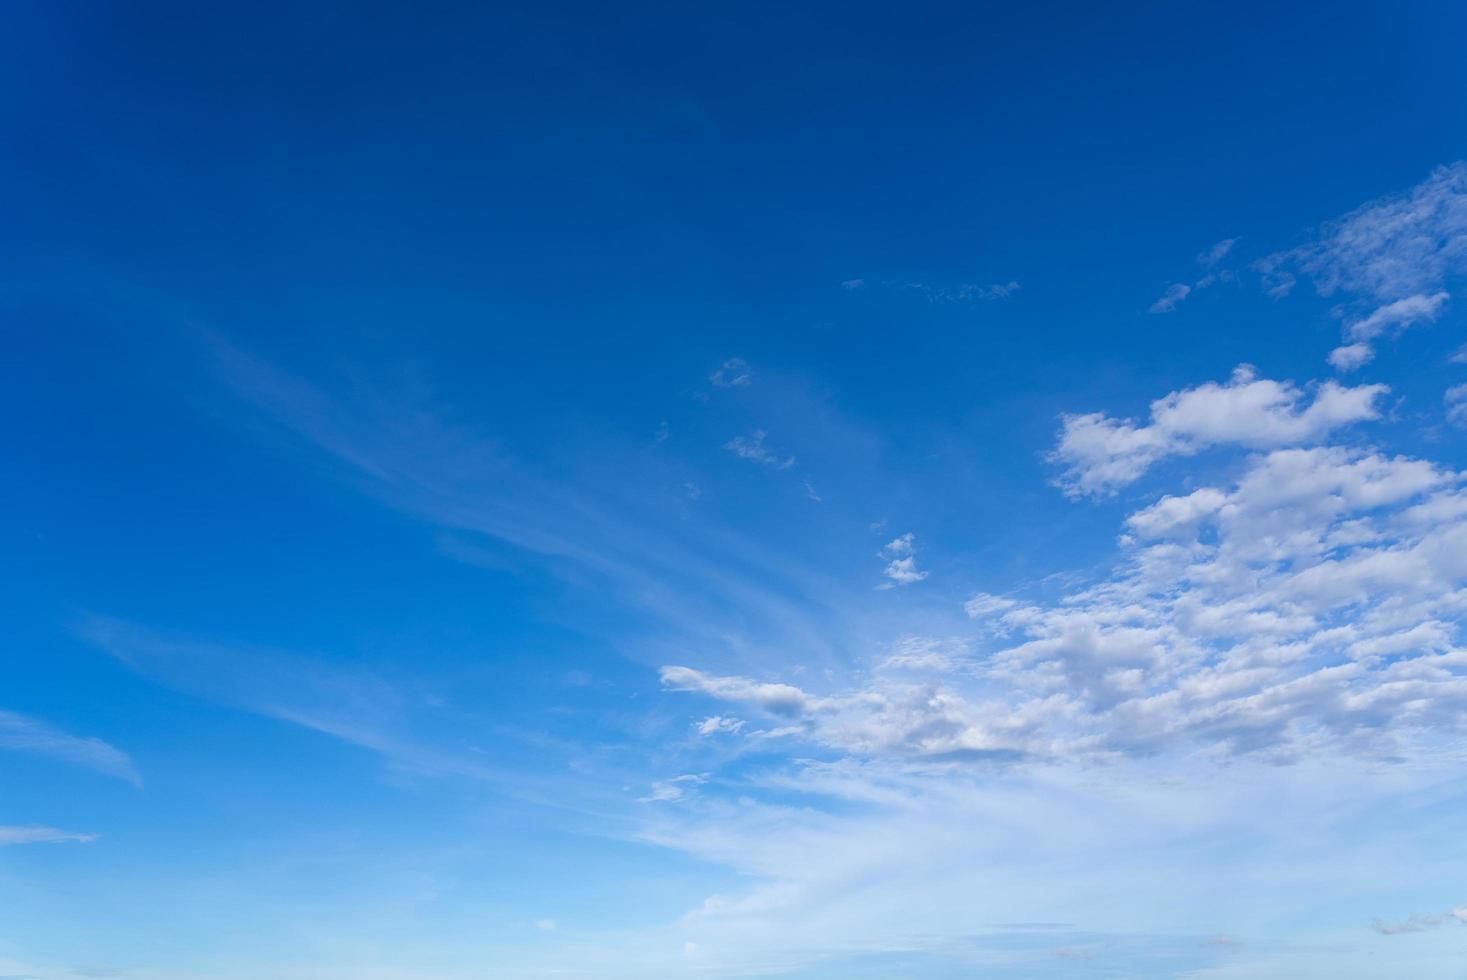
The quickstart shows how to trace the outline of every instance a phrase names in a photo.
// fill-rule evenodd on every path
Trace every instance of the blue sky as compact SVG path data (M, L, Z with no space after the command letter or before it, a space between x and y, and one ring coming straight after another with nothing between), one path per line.
M869 6L73 4L10 3L0 35L0 282L3 563L8 631L0 666L0 978L423 980L562 977L1239 978L1467 977L1467 846L1460 835L1467 726L1467 350L1460 294L1467 282L1467 18L1458 4L1186 5Z

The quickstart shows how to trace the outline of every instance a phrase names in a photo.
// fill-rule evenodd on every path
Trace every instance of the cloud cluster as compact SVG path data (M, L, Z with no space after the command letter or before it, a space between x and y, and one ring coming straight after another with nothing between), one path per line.
M1320 295L1348 297L1360 310L1345 325L1345 343L1330 354L1329 362L1339 370L1353 370L1373 358L1375 339L1438 318L1451 295L1443 288L1454 278L1467 274L1467 161L1440 168L1408 192L1375 200L1322 227L1311 243L1269 256L1255 264L1270 294L1281 297L1291 291L1301 274L1313 282Z
M1151 403L1149 424L1093 413L1065 415L1052 461L1065 467L1058 484L1071 496L1109 493L1138 479L1156 462L1168 456L1188 456L1213 446L1234 445L1257 449L1317 443L1341 427L1378 417L1377 399L1389 390L1383 385L1344 387L1328 381L1314 389L1311 397L1291 382L1258 378L1251 367L1243 364L1226 384L1209 383L1169 394Z
M941 284L918 280L886 280L876 284L882 287L915 293L934 304L970 304L982 301L1007 300L1022 288L1019 282L1012 280L1006 282L985 284L971 283ZM854 278L842 282L841 287L849 293L865 289L870 285L866 279Z
M1235 482L1165 497L1129 515L1121 541L1125 560L1104 580L1045 605L979 594L966 607L980 631L971 648L908 639L886 667L858 689L818 695L787 684L705 674L683 667L663 668L664 684L780 716L796 735L844 754L931 760L1120 758L1152 755L1183 748L1225 756L1252 754L1285 761L1318 752L1344 752L1384 759L1406 754L1414 742L1453 737L1467 731L1467 649L1458 645L1457 622L1467 609L1467 491L1462 474L1422 460L1332 446L1277 449L1253 456ZM1302 414L1268 401L1261 417L1309 430Z

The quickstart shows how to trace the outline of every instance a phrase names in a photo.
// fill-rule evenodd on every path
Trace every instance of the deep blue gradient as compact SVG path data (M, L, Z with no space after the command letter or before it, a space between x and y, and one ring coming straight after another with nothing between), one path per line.
M97 840L0 847L0 973L50 978L103 968L137 980L190 977L869 976L1356 976L1367 946L1390 975L1459 976L1461 934L1379 935L1368 923L1462 905L1448 878L1378 881L1370 870L1307 907L1203 914L1205 886L1149 891L1122 911L1060 900L1041 924L996 918L866 947L817 915L804 947L747 925L750 958L725 960L694 933L709 895L743 895L758 879L711 813L695 847L670 830L653 784L705 775L729 808L782 807L749 836L774 837L814 815L857 822L882 801L758 781L795 760L842 761L830 745L703 749L689 726L728 710L666 691L657 668L682 663L824 691L846 690L900 635L968 630L961 603L975 593L1055 596L1114 564L1122 521L1163 492L1186 493L1242 465L1205 455L1165 464L1115 495L1077 502L1058 491L1051 451L1064 412L1144 418L1151 400L1255 364L1262 378L1323 380L1347 296L1267 295L1250 263L1311 240L1322 223L1467 156L1467 9L1459 4L585 5L22 3L0 11L0 459L0 569L9 636L0 651L0 710L126 755L125 769L93 752L0 743L0 826L56 828ZM1362 380L1389 382L1389 406L1357 444L1467 466L1460 430L1441 421L1443 390L1461 381L1462 314L1451 309L1382 345ZM1350 810L1350 841L1401 825L1462 861L1449 829L1464 787L1450 780ZM1173 313L1147 312L1169 284L1199 278L1198 254L1231 237L1233 279L1196 291ZM911 531L926 581L884 589L882 545ZM1184 852L1192 885L1225 868L1251 831ZM842 896L883 887L874 871L829 885ZM763 430L768 466L727 448ZM1238 947L1264 958L1226 973ZM1043 864L1062 891L1072 867Z

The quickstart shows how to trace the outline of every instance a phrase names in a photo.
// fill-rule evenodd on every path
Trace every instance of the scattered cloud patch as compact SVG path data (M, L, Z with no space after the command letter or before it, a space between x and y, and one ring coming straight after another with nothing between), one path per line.
M1364 318L1346 327L1346 334L1349 339L1359 342L1372 340L1388 330L1401 330L1420 322L1434 320L1450 297L1444 290L1430 295L1417 294L1383 305Z
M648 794L637 800L642 803L665 802L678 802L687 798L696 791L697 787L706 783L709 777L705 774L688 774L680 775L664 781L654 781Z
M740 458L761 464L774 469L783 470L793 467L796 461L794 456L782 456L765 447L765 441L767 434L765 430L756 430L750 435L736 437L724 444L724 448Z
M876 284L885 289L920 295L930 303L961 305L1005 300L1010 298L1023 287L1015 280L983 284L970 282L942 284L919 280L885 280ZM855 291L867 288L870 284L864 279L858 278L844 281L840 284L846 291Z
M1467 905L1453 909L1447 913L1426 915L1414 914L1405 920L1397 922L1388 922L1378 918L1372 921L1371 928L1384 935L1396 935L1429 931L1447 924L1456 924L1467 925Z
M1386 761L1412 757L1444 739L1467 735L1467 652L1458 641L1458 623L1467 611L1467 476L1423 460L1332 446L1277 449L1252 456L1234 482L1161 498L1129 515L1121 540L1125 560L1100 580L1042 604L979 594L966 605L992 652L975 659L917 638L901 644L891 659L938 668L961 662L966 669L919 681L879 671L852 689L820 694L785 685L664 667L664 683L785 717L794 736L858 759L888 758L985 761L1109 759L1185 752L1221 759L1250 756L1276 763L1346 756ZM905 554L912 545L903 536L894 551Z
M40 826L0 826L0 846L4 846L46 843L90 843L98 839L99 835L69 832L50 827Z
M1453 279L1467 274L1467 161L1439 168L1409 192L1377 199L1321 227L1309 244L1269 256L1255 264L1270 295L1277 297L1289 294L1301 275L1311 281L1321 296L1347 296L1363 313L1345 328L1346 341L1367 345L1387 331L1399 332L1415 324L1436 320L1450 295L1444 287ZM1338 367L1352 363L1351 358L1334 359L1330 362Z
M745 725L744 720L714 715L704 719L695 726L699 736L709 736L717 734L738 734Z
M1235 237L1221 240L1199 254L1196 258L1197 263L1203 267L1210 268L1215 266L1228 256L1239 239Z
M1444 400L1446 408L1446 415L1448 422L1455 426L1462 427L1467 427L1467 384L1460 384L1448 388L1444 394Z
M1347 373L1356 370L1374 358L1374 349L1369 344L1357 342L1335 348L1328 356L1327 362L1338 371Z
M747 362L740 358L731 358L722 363L709 377L710 384L716 388L728 388L748 386L752 380L752 373Z
M1173 312L1178 306L1192 292L1192 288L1189 284L1175 283L1167 288L1162 295L1149 308L1150 313L1156 314Z
M882 573L891 581L881 587L890 588L899 585L908 585L928 578L928 572L917 569L915 549L915 535L909 532L894 539L882 548L878 556L889 561Z
M1241 365L1226 384L1209 383L1169 394L1151 404L1149 425L1113 418L1102 413L1064 415L1057 448L1050 454L1051 461L1066 467L1057 482L1070 497L1109 493L1140 478L1154 463L1169 456L1188 456L1217 445L1236 445L1256 449L1315 443L1342 427L1379 417L1375 401L1390 389L1381 384L1347 388L1328 381L1314 389L1312 398L1292 383L1258 378L1250 365Z
M786 684L758 682L739 677L710 675L684 666L665 666L660 669L660 678L663 685L669 689L702 693L720 700L751 704L770 714L789 717L803 715L820 707L820 700L812 698L798 688Z
M1147 309L1150 314L1162 314L1174 312L1184 300L1197 291L1208 288L1216 284L1235 281L1236 275L1232 270L1217 266L1229 255L1238 238L1230 238L1219 241L1195 256L1197 263L1207 271L1194 282L1176 282L1169 285L1159 298Z

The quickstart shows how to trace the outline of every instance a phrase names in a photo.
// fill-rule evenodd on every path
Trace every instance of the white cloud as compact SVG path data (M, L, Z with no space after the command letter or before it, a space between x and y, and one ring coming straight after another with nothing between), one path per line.
M761 683L738 677L720 677L682 666L665 666L660 669L661 683L670 689L703 693L721 700L751 704L769 713L780 716L796 716L803 715L819 708L822 702L807 695L799 689L782 683Z
M718 734L738 734L745 725L744 720L714 715L704 719L696 725L696 729L700 735L707 736Z
M1172 312L1192 291L1192 286L1182 283L1173 283L1164 292L1149 308L1149 312L1155 314Z
M1435 319L1450 296L1447 292L1441 291L1431 295L1417 294L1385 304L1363 319L1350 324L1347 328L1347 336L1357 342L1371 340L1391 329L1403 329L1416 323Z
M916 568L915 545L915 535L909 532L889 542L878 554L889 562L882 573L895 585L905 585L924 580L928 577L928 573Z
M943 673L955 669L970 653L969 643L961 637L936 638L917 635L902 636L894 645L891 654L881 664L882 669L892 669Z
M1277 297L1289 293L1300 274L1311 280L1321 295L1346 295L1365 313L1346 327L1346 340L1366 344L1388 330L1398 330L1436 318L1449 295L1443 288L1451 279L1467 274L1467 163L1461 162L1438 169L1410 191L1372 201L1321 228L1312 243L1272 255L1255 264L1269 292ZM1345 369L1360 362L1357 355L1344 355Z
M780 470L787 469L796 464L793 456L783 457L767 448L764 444L767 433L763 430L755 430L750 436L736 436L725 444L724 448L741 458Z
M1448 422L1458 427L1467 427L1467 384L1460 384L1448 388L1444 394L1444 400Z
M710 384L717 388L742 387L749 385L752 379L752 373L747 362L740 358L731 358L722 363L709 377Z
M1216 265L1224 259L1231 251L1233 247L1239 239L1235 237L1221 240L1197 256L1197 263L1205 267L1211 267Z
M654 781L648 794L637 800L642 803L665 802L679 802L686 799L701 785L707 782L709 774L684 774L662 781Z
M43 826L0 826L0 846L46 843L62 843L66 842L89 843L99 839L97 834L74 833Z
M1340 346L1331 351L1327 359L1329 364L1337 370L1344 372L1354 371L1374 358L1374 349L1368 344L1359 342Z
M964 603L964 610L969 617L975 619L986 618L1000 614L1016 607L1018 603L1014 600L985 593L978 593Z
M39 720L0 709L0 750L10 750L45 756L98 771L140 786L142 781L128 756L107 743L98 739L71 735Z
M967 605L995 647L981 658L961 645L942 649L923 666L949 672L939 680L917 683L882 674L854 688L821 695L785 685L697 674L685 687L796 719L800 738L859 757L982 759L1109 757L1192 751L1284 760L1333 751L1391 759L1414 742L1467 733L1467 649L1457 646L1456 622L1467 610L1467 493L1462 475L1424 461L1335 447L1281 449L1255 456L1234 484L1161 499L1128 518L1124 563L1102 581L1045 605L979 595ZM934 651L917 639L906 646L892 667Z
M1342 426L1379 417L1374 401L1390 389L1381 384L1347 388L1328 381L1318 387L1306 405L1306 393L1292 383L1257 378L1250 366L1239 367L1226 385L1211 383L1172 393L1151 403L1149 426L1096 413L1063 416L1059 442L1050 459L1066 467L1058 483L1071 496L1106 493L1137 480L1154 462L1171 455L1191 455L1211 446L1233 444L1255 449L1315 443Z
M1467 906L1455 908L1448 912L1440 914L1413 914L1406 920L1395 922L1387 922L1378 918L1372 922L1372 928L1383 935L1396 935L1428 931L1450 923L1467 925Z

